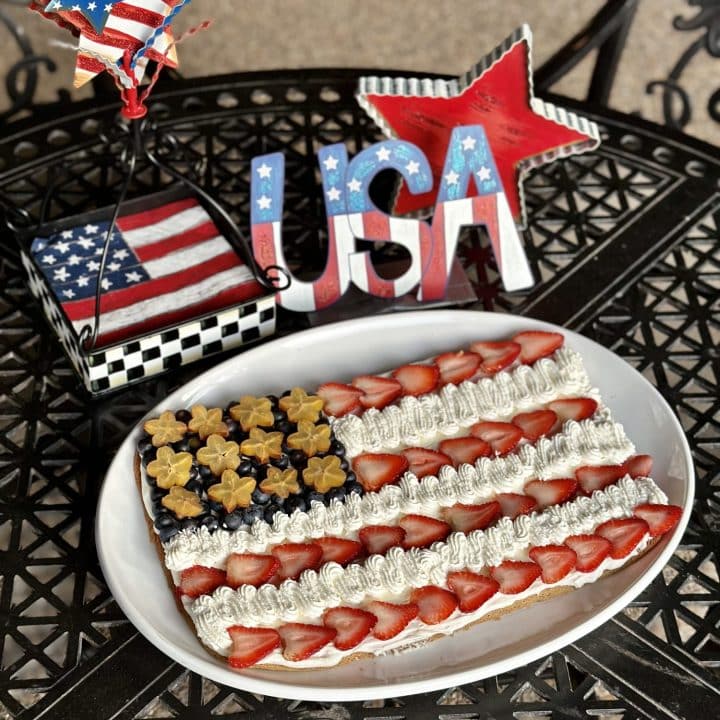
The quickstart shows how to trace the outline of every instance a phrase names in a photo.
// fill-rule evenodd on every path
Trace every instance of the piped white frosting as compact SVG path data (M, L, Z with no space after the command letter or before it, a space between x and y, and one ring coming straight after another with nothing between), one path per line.
M457 385L447 385L437 392L417 397L404 397L398 404L389 406L381 410L369 409L361 416L348 415L333 421L333 433L345 446L347 453L351 457L363 452L386 452L409 446L431 446L438 438L455 436L481 420L508 421L518 413L531 411L545 405L552 400L564 397L590 397L599 401L598 391L592 387L579 354L566 346L556 351L552 357L541 359L531 366L521 365L516 368L476 382L467 381Z
M327 506L315 502L308 512L295 512L291 517L278 512L271 523L256 521L252 526L233 531L219 530L211 534L204 528L181 532L164 545L166 566L172 571L180 571L193 565L224 567L227 557L234 552L267 552L267 547L284 542L296 542L331 535L355 538L360 527L370 524L390 524L402 515L416 513L438 517L441 509L457 502L476 503L487 501L499 492L521 492L525 483L534 478L546 479L571 476L577 466L610 463L620 463L633 454L634 448L620 425L609 421L606 413L598 413L595 418L579 422L568 421L561 432L549 438L542 438L535 445L525 444L515 453L501 458L480 458L474 466L463 464L457 470L449 466L442 468L438 477L428 476L420 480L410 472L396 485L385 486L379 492L348 496L343 503L337 502Z
M405 602L411 589L428 584L443 586L448 572L463 568L478 571L508 559L526 559L530 546L559 543L571 535L592 532L597 525L614 518L629 517L636 506L642 503L667 503L667 497L652 480L645 478L633 479L627 476L615 485L565 504L551 507L542 512L519 517L513 521L506 518L487 530L467 534L453 533L443 542L436 543L429 549L392 549L384 556L372 556L362 565L351 565L344 568L336 563L327 563L318 572L306 570L297 581L287 580L278 587L269 584L259 587L243 586L236 590L226 587L218 588L212 595L202 596L188 606L200 639L215 651L227 654L230 644L226 628L239 623L249 626L276 626L285 622L316 622L327 608L377 599Z

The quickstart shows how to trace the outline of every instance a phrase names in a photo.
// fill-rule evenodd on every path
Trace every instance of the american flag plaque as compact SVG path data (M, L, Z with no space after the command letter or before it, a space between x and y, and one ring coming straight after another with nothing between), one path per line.
M221 226L195 198L174 190L124 203L110 240L104 271L100 277L101 259L114 207L45 225L36 232L33 241L21 247L22 262L29 276L30 289L42 304L45 316L58 335L72 363L90 393L104 393L213 354L264 338L275 332L275 298L257 282L250 267L221 231ZM96 341L93 348L84 347L95 326L97 282L101 287Z

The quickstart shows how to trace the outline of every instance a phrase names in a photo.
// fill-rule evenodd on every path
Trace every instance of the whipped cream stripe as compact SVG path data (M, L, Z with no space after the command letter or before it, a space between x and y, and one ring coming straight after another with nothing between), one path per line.
M582 465L621 463L634 453L634 447L627 437L621 425L609 421L605 410L594 418L579 422L568 421L561 432L549 438L541 438L535 445L524 444L515 453L499 458L480 458L474 466L463 464L457 470L449 466L442 468L438 477L428 476L421 480L408 472L398 484L386 486L376 493L368 493L360 497L351 494L343 503L337 502L327 506L314 502L308 512L296 512L290 516L280 513L276 514L272 523L257 520L252 526L234 531L218 530L211 534L204 528L179 533L164 545L165 563L169 570L179 572L194 565L214 566L224 568L227 557L234 552L267 552L268 546L288 541L296 542L332 535L355 538L360 527L370 524L389 524L402 515L413 513L438 516L441 508L458 502L479 503L490 499L500 492L519 492L529 480L571 476L575 468Z
M385 556L373 555L362 565L343 567L336 563L327 563L317 572L307 569L297 581L287 580L278 587L268 584L259 587L243 586L236 590L226 587L218 588L213 594L196 599L188 608L200 638L205 644L219 652L228 653L229 641L226 628L234 624L274 627L289 621L316 622L327 608L345 605L357 605L370 598L405 603L411 589L429 584L444 586L448 572L465 568L476 571L500 564L504 560L524 560L531 546L561 543L570 535L588 533L607 520L631 516L635 507L643 503L667 504L667 497L650 478L631 479L628 475L615 485L565 504L511 520L505 518L492 528L467 534L453 533L443 542L435 543L431 549L391 549Z
M440 391L417 397L404 397L398 404L389 406L381 410L369 409L361 416L349 415L332 421L333 432L338 440L344 444L349 458L364 452L387 452L414 445L430 446L440 437L449 437L459 434L481 420L508 421L519 413L537 409L554 400L565 397L591 397L600 403L599 392L592 387L579 354L569 348L564 347L557 350L552 357L539 360L532 366L522 365L510 371L501 372L491 378L482 378L476 382L466 381L458 385L446 385Z

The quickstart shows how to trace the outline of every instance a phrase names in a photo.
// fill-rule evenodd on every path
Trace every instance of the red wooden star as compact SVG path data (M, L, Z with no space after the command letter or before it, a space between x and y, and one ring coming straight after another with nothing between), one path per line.
M525 218L521 181L528 170L561 157L590 150L599 144L599 132L595 123L534 97L532 89L530 48L532 35L528 26L523 26L466 74L453 81L397 77L393 78L363 77L360 81L357 97L359 103L387 135L412 142L424 150L433 172L434 190L427 194L411 195L403 183L393 208L399 215L433 208L452 128L459 125L482 124L487 133L513 216L523 226Z

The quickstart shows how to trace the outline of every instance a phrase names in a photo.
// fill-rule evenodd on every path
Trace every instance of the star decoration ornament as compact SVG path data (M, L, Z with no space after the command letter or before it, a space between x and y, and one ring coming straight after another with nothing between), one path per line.
M599 129L595 123L533 96L531 53L532 35L529 26L523 25L473 68L458 79L450 80L395 77L361 77L356 95L357 101L387 136L413 142L427 155L435 181L431 192L412 195L404 182L396 196L393 211L398 214L418 213L433 208L436 200L451 132L455 126L482 125L487 135L514 219L524 227L526 218L522 188L523 178L529 170L559 158L592 150L600 143ZM472 183L468 192L473 195Z
M69 12L79 12L85 19L89 21L96 33L100 34L103 30L113 6L118 4L122 0L51 0L45 8L46 12L58 13L62 11Z

